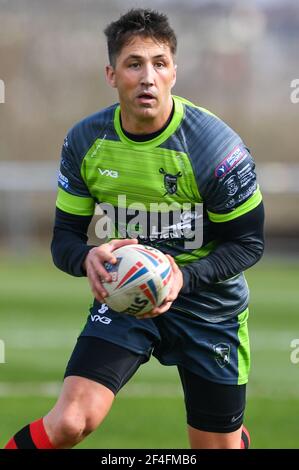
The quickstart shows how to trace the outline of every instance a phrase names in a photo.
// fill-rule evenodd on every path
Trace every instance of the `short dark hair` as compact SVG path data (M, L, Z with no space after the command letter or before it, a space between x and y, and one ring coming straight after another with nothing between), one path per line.
M175 32L170 26L166 15L150 9L131 9L117 20L109 24L104 30L107 40L109 60L111 65L115 66L116 59L123 47L132 37L137 36L149 37L159 42L166 43L170 48L172 54L175 55L177 46L177 40Z

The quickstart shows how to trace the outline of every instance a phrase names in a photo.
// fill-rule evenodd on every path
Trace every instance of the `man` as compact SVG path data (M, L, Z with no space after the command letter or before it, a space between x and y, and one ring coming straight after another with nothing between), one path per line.
M263 252L263 208L261 195L257 185L253 159L238 135L214 115L171 93L176 80L176 38L166 16L150 10L135 9L130 11L106 28L110 64L106 68L107 82L118 91L120 102L81 121L69 133L63 146L52 251L54 262L61 269L75 276L87 275L95 300L86 324L78 340L66 370L62 392L53 409L43 418L23 428L8 443L7 448L66 448L74 446L100 425L112 405L115 395L152 353L164 365L177 365L184 391L190 446L194 448L234 448L247 447L248 439L243 423L246 386L249 368L249 348L247 328L248 306L248 289L242 272L258 261ZM170 256L173 271L171 292L161 306L139 319L111 311L104 302L106 293L101 281L111 279L104 262L115 263L114 249L137 241L129 238L130 215L126 214L125 228L118 220L119 213L133 203L142 203L148 212L152 203L176 204L177 208L189 204L191 208L188 214L182 213L181 224L172 224L167 237L161 224L155 227L156 238L151 232L139 233L139 241L156 246ZM88 246L86 233L94 211L95 203L105 203L115 208L117 228L126 239L115 239L98 247ZM193 228L199 216L195 208L203 203L203 244L194 248L187 248L187 233L179 230L187 218ZM95 321L97 313L105 314L110 323Z

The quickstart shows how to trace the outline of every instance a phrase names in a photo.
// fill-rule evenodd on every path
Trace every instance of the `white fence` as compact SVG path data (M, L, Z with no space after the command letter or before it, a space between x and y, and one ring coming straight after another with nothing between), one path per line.
M41 220L51 227L53 217L55 196L57 185L57 178L58 166L56 162L40 162L32 161L22 162L16 161L12 162L0 161L0 213L1 219L0 236L13 247L28 248L32 243L32 239L36 237L37 227ZM277 195L299 196L299 164L271 163L258 164L259 182L263 193L267 198Z
M4 161L0 162L0 191L8 193L25 193L37 191L44 192L56 191L56 184L58 168L58 164L54 162L42 162L30 161L22 162L16 161L12 162ZM299 163L281 163L271 162L269 163L263 163L258 165L258 174L259 180L263 193L273 194L280 193L290 194L291 193L299 193Z

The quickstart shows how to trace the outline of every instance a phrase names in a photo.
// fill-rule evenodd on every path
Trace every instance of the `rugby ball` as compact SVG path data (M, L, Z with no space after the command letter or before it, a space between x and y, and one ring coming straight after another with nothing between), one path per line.
M141 245L127 245L112 251L117 260L117 264L105 263L105 268L112 278L112 282L102 282L102 283L109 295L105 299L105 303L112 309L118 312L134 315L138 315L149 312L155 307L160 305L166 297L170 289L172 268L168 258L160 251L152 247Z

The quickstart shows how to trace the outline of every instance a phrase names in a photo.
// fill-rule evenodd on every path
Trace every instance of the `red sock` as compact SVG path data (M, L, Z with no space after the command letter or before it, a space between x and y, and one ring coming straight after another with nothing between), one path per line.
M246 427L243 425L242 429L241 442L241 449L248 449L250 445L250 435Z
M24 427L6 444L5 449L52 449L54 448L50 441L43 424L43 418L42 418Z
M18 449L18 448L15 442L14 438L13 436L5 446L4 448L7 449Z

